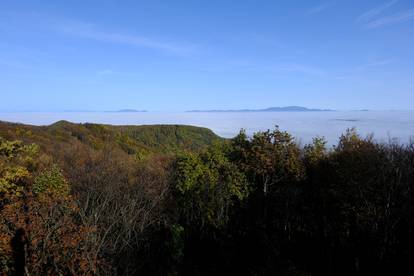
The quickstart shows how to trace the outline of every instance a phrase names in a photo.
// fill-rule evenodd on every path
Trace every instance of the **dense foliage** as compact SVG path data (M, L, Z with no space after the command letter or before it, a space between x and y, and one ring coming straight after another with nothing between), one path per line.
M208 129L199 127L180 125L155 125L133 126L119 126L85 123L87 124L76 124L65 121L60 121L48 126L41 127L19 124L8 123L0 121L0 136L11 141L18 139L26 143L35 143L40 146L43 151L52 154L56 151L61 151L62 147L77 145L88 148L99 150L110 147L119 149L139 159L142 159L153 154L175 154L184 151L197 151L215 143L223 140Z
M243 131L232 140L220 139L207 130L183 126L118 127L91 124L75 125L65 121L48 127L37 127L9 124L0 124L0 193L0 270L5 275L254 275L369 275L410 274L414 272L410 262L414 254L414 144L376 143L372 137L362 138L353 130L348 130L333 148L327 148L324 138L317 138L309 145L299 146L291 135L278 129L257 133L249 139Z

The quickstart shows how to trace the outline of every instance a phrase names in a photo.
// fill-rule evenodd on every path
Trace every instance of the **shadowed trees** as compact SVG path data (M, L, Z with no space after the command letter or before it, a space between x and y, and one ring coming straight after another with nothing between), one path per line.
M18 141L9 142L4 140L0 140L0 254L0 270L6 274L27 275L25 274L42 275L69 274L93 274L98 260L91 258L86 236L93 230L75 222L78 210L73 198L69 194L70 187L58 169L38 159L38 148L33 145L24 145Z

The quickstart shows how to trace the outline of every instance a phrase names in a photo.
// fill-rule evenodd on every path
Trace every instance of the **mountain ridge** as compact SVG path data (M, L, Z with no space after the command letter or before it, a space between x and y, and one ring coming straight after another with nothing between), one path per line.
M119 149L131 155L137 155L142 156L153 153L159 153L170 154L187 151L196 151L212 144L226 140L207 128L185 125L117 125L86 123L74 123L62 120L46 126L37 126L25 124L0 121L0 137L9 140L21 140L26 143L36 143L44 149L54 149L54 147L67 147L68 145L79 144L95 149L102 149L106 146Z
M245 109L225 110L218 110L220 109L214 110L190 110L186 112L224 112L275 112L328 112L333 111L335 110L327 109L322 109L310 108L299 106L287 106L283 107L272 107L261 109Z

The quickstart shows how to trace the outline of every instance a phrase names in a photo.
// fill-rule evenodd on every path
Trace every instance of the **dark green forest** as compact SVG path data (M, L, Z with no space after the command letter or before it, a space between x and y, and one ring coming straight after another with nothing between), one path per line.
M0 122L0 275L270 275L409 275L414 273L412 262L414 254L414 142L403 145L396 142L378 143L372 136L362 137L353 129L346 130L335 146L329 147L323 138L316 137L311 144L299 145L291 135L277 128L248 137L243 130L234 139L222 139L207 129L189 126L169 125L141 126L117 126L93 124L77 124L61 121L49 126L33 126Z

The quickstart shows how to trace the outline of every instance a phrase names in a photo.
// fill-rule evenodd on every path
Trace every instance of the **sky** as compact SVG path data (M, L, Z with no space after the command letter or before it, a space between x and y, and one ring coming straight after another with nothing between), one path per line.
M297 105L315 108L328 108L341 110L364 109L414 109L414 0L346 0L328 1L306 0L239 0L235 1L223 0L164 1L112 0L0 0L0 111L40 111L141 109L155 111L180 111L196 109L231 109Z

